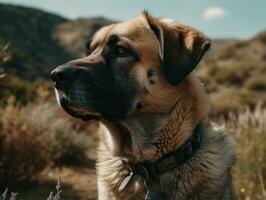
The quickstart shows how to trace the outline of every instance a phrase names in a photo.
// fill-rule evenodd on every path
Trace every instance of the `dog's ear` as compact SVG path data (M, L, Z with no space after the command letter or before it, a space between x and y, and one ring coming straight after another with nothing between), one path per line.
M172 22L167 22L170 20L161 20L154 18L145 11L144 10L144 15L150 27L156 36L158 40L159 46L159 51L163 66L163 72L166 79L170 84L176 85L182 81L186 75L188 75L198 64L205 53L210 47L210 40L205 37L202 33L190 27Z

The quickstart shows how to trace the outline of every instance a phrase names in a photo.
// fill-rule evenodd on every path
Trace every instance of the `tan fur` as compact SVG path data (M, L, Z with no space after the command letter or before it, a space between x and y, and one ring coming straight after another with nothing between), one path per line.
M100 126L100 142L98 152L97 168L99 197L100 200L121 199L144 199L148 191L143 177L135 175L121 192L118 188L129 174L129 170L124 166L122 160L137 162L147 161L151 162L160 158L165 154L181 147L191 136L194 128L200 121L206 124L209 111L209 103L200 82L193 72L188 75L177 85L170 84L165 78L161 66L162 59L173 54L181 60L197 54L206 39L203 34L190 27L167 20L157 20L145 13L133 20L108 26L99 31L94 37L91 46L93 52L89 59L101 52L109 36L113 34L119 35L122 42L130 44L138 53L140 60L130 71L130 77L134 77L141 88L136 98L144 107L138 112L132 112L124 119L116 123L103 120ZM158 176L154 184L170 199L183 200L187 199L214 200L229 200L234 199L230 175L230 169L234 161L234 152L224 133L216 132L208 126L204 129L202 145L193 158L180 167ZM175 42L183 43L189 56L182 58L178 51L170 52L169 48L163 48L165 42L164 37L176 37ZM155 84L151 84L146 74L149 69L153 69L154 75L152 79ZM158 40L151 27L152 25L157 26L161 37Z

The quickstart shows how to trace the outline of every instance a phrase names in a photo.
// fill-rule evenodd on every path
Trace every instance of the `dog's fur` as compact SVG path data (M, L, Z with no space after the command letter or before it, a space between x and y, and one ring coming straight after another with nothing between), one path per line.
M202 142L200 147L192 158L181 166L156 177L156 178L148 181L167 199L229 200L234 199L233 189L231 181L230 170L234 162L234 151L226 136L222 133L213 130L208 123L209 103L200 82L192 71L206 51L205 46L208 42L207 38L200 32L190 27L169 20L155 19L146 12L140 16L130 21L110 25L97 32L88 46L90 53L87 57L72 61L67 64L73 70L73 66L85 75L80 75L79 79L72 80L67 86L57 86L57 95L60 105L71 115L84 119L97 118L101 119L99 131L100 138L97 165L99 200L116 199L144 199L148 193L152 192L144 177L134 174L124 188L119 189L121 185L128 176L129 170L121 161L141 162L145 161L152 162L159 159L164 155L181 147L191 136L194 128L201 122L205 124L202 134ZM131 53L125 54L123 49L119 49L123 55L110 61L106 55L110 48L110 35L120 36L122 40L112 42L131 46ZM93 68L102 68L109 67L107 71L98 72L94 74ZM86 85L88 79L93 80L88 83L97 86L93 88ZM56 84L61 81L54 75ZM125 109L117 114L116 110ZM54 74L59 73L57 69ZM92 90L96 88L97 92Z

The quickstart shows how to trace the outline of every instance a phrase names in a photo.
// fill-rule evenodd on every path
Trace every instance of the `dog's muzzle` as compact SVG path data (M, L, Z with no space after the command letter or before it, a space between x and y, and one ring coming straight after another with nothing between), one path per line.
M86 73L88 69L84 67L77 66L67 63L68 64L61 65L55 68L51 73L51 77L55 84L56 92L57 99L60 106L67 112L74 117L78 117L84 120L99 120L100 114L89 111L87 106L88 104L88 100L85 94L85 88L80 84L78 80L82 73Z
M80 63L76 64L70 63L66 63L55 68L51 73L51 77L55 84L58 102L63 109L74 117L82 115L84 119L84 115L100 116L111 121L117 121L123 119L129 112L133 104L133 99L132 94L127 91L131 91L127 86L125 90L121 85L123 84L117 84L108 67L103 64L87 63Z

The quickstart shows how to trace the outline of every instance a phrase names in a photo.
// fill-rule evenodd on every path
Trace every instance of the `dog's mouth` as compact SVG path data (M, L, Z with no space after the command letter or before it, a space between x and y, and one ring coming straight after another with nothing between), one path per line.
M90 112L85 109L81 106L70 100L63 92L56 90L56 98L58 102L58 103L67 113L76 118L79 118L83 120L84 121L98 121L101 119L101 115L98 113Z
M129 101L122 101L116 98L116 97L120 95L110 95L109 93L105 93L87 92L87 89L81 84L73 84L72 86L66 89L62 88L58 88L56 87L55 91L57 100L59 105L69 114L74 117L79 118L85 121L92 120L101 120L102 118L109 121L121 121L133 113L136 109L135 102L133 98L129 98Z

